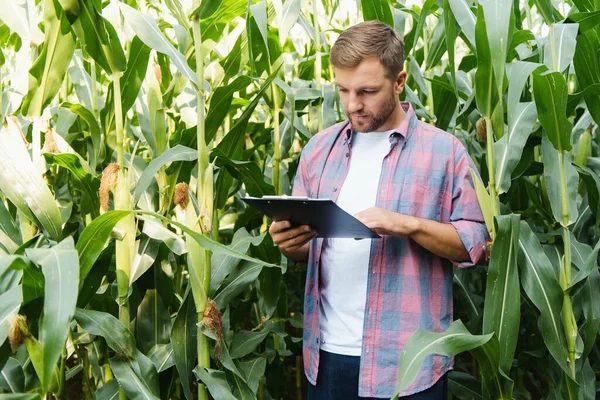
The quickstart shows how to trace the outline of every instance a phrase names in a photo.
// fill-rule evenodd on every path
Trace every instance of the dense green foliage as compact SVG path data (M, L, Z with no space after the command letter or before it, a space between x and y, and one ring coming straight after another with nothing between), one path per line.
M489 265L455 271L455 324L445 333L416 332L401 357L400 387L410 384L427 353L457 355L449 390L458 398L596 399L600 356L596 345L600 322L600 273L598 267L600 212L600 0L427 0L421 3L401 1L201 0L109 1L89 0L0 0L0 96L3 127L0 136L0 393L21 393L9 398L217 398L301 398L306 390L301 360L303 266L289 268L266 232L269 221L239 200L245 195L289 194L302 145L319 130L344 118L327 52L341 30L360 20L379 19L393 26L404 39L409 81L402 98L412 102L419 117L457 136L468 149L483 179L475 183L491 236Z

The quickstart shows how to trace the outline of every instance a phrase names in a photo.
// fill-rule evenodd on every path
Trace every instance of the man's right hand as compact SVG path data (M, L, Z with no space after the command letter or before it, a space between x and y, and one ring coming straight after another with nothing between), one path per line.
M292 227L291 222L289 221L274 221L269 228L269 233L271 236L273 241L279 248L285 256L299 262L306 262L308 259L308 242L318 234L314 229L307 225L304 225Z

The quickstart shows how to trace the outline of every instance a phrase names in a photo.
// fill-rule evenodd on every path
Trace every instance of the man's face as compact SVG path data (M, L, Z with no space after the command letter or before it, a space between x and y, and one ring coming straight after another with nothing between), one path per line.
M384 67L377 57L367 57L355 68L335 68L336 82L341 100L354 130L358 132L366 132L383 131L392 129L396 126L387 126L394 123L389 121L392 114L399 105L398 94L403 90L405 75L403 71L395 82L387 76Z

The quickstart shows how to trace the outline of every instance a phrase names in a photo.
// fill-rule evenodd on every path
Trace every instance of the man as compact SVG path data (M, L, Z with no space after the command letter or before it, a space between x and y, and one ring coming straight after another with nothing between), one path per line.
M305 293L303 351L305 373L310 383L309 399L389 398L393 394L399 374L398 359L407 338L418 328L436 332L444 331L452 321L452 270L446 259L461 267L473 266L481 257L488 237L469 171L473 164L465 149L455 137L432 126L418 121L410 104L398 101L408 75L402 70L404 45L391 28L382 23L371 21L356 25L343 32L331 49L330 60L335 68L335 78L341 100L349 119L314 136L303 150L293 188L293 195L331 199L382 237L372 240L336 239L313 239L317 233L308 226L292 227L289 221L274 221L269 230L274 242L288 259L308 263ZM452 359L440 356L429 356L414 383L400 395L412 399L442 399L446 397L446 373L452 366Z

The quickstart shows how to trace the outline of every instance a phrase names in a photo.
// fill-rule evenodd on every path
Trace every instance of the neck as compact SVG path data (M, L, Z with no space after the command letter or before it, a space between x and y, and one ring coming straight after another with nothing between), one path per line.
M394 129L401 123L406 115L406 113L398 100L396 102L396 106L394 110L390 115L386 122L379 128L375 131L385 131L389 130Z

